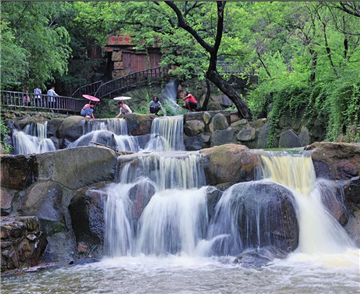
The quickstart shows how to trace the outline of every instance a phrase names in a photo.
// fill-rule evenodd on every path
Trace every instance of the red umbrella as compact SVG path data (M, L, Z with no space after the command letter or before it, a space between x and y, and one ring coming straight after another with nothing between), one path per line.
M87 99L91 101L99 102L101 100L98 98L90 95L84 94L82 96Z

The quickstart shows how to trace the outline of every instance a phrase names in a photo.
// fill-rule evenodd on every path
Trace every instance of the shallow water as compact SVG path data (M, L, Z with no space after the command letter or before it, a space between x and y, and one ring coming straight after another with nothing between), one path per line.
M233 263L234 257L208 258L183 256L153 257L149 256L127 257L104 259L100 262L86 265L71 266L63 268L25 274L21 276L8 277L2 278L2 293L135 293L234 293L360 293L359 266L359 250L354 250L346 254L349 258L340 255L314 256L294 253L286 260L276 260L270 265L260 268L245 268ZM339 259L344 260L348 262L334 263L326 261Z

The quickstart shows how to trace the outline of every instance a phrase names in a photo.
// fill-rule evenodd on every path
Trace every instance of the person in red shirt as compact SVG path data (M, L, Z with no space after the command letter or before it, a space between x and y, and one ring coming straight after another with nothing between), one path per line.
M182 107L189 110L190 111L195 111L195 110L197 107L197 102L193 95L188 93L189 92L185 92L185 94L184 98L181 99L185 101L185 102L183 106Z

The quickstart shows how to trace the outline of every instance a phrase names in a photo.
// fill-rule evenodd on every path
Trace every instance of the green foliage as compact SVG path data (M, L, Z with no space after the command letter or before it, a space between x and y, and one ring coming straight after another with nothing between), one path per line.
M1 144L3 148L5 153L10 153L11 149L13 148L12 146L7 144L5 141L6 136L10 135L9 134L9 131L7 127L4 123L3 119L0 120L1 139Z
M1 85L2 89L20 89L26 86L31 88L40 87L45 88L45 82L53 80L54 73L64 74L67 70L67 60L70 54L70 49L68 45L70 40L66 28L57 24L56 19L59 15L66 7L67 3L45 2L4 2L1 4L2 16L2 34L1 38L2 44L2 83Z

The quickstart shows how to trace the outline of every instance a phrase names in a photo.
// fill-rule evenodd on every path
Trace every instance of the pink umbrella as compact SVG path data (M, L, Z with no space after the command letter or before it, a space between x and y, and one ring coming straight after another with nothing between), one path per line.
M101 100L98 98L90 95L84 94L82 96L87 99L91 101L99 102Z

